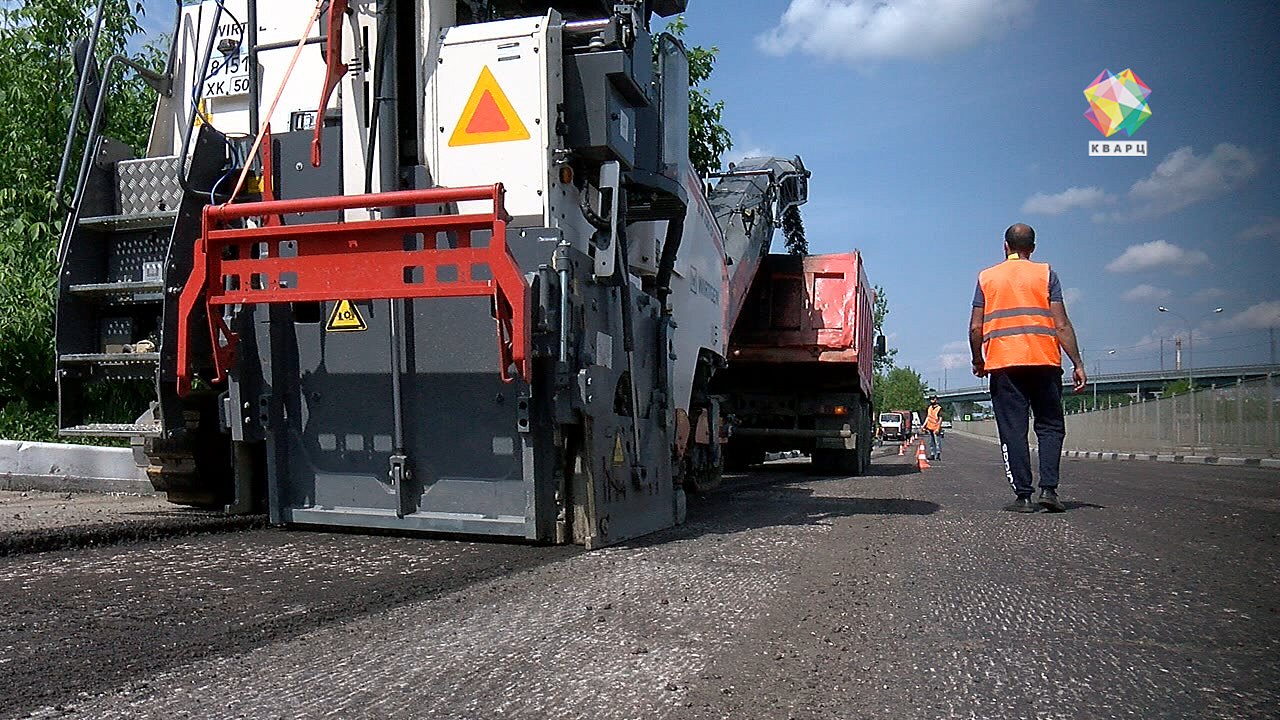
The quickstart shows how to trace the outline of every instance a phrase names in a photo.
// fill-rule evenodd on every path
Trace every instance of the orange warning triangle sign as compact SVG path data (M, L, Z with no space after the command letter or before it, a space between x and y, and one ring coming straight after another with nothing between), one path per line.
M337 302L334 307L326 324L326 330L331 332L352 331L365 331L367 326L355 305L345 299Z
M484 66L448 142L449 147L529 139L530 134L489 68Z

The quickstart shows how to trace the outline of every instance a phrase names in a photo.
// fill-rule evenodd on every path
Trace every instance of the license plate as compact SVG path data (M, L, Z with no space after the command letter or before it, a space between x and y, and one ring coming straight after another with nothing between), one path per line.
M211 98L243 95L249 93L249 64L247 55L231 55L211 58L207 75L203 85L202 96Z

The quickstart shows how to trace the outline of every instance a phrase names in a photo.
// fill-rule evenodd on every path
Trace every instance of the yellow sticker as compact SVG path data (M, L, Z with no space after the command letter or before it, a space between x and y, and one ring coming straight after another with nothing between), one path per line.
M527 139L531 136L489 68L484 66L448 142L449 147Z
M340 300L335 305L326 324L326 330L335 332L348 331L367 331L367 326L357 308L348 300Z
M618 466L624 464L625 460L620 435L615 435L615 443L613 451L612 464Z

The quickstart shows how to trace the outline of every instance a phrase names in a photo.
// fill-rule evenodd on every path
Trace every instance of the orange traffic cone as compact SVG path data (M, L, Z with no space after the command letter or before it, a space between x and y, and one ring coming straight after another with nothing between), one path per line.
M898 456L904 456L906 447L908 443L904 440L900 445Z
M917 457L917 461L918 469L921 470L929 468L930 466L926 458L925 444L922 440L919 446Z

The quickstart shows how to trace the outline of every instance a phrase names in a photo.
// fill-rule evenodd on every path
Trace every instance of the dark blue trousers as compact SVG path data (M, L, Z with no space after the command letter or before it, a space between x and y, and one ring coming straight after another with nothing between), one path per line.
M1028 442L1028 428L1029 412L1034 415L1034 429L1039 443L1039 487L1056 488L1059 481L1059 468L1065 428L1061 399L1062 368L1054 366L1026 366L991 370L989 386L1008 480L1017 496L1030 496L1034 490Z

